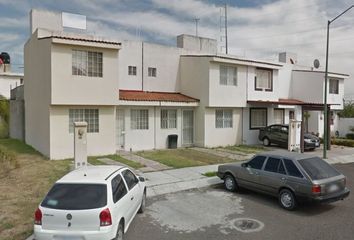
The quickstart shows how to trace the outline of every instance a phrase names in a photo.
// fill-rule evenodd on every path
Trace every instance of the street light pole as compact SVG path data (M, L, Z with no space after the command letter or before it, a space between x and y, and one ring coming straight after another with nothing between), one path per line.
M328 132L328 112L327 95L328 75L328 64L329 44L329 30L330 24L340 17L352 8L354 7L354 5L352 5L340 14L331 20L330 19L327 23L327 38L326 55L326 59L325 76L324 105L324 139L323 154L323 158L327 159L327 157L328 137L329 133Z

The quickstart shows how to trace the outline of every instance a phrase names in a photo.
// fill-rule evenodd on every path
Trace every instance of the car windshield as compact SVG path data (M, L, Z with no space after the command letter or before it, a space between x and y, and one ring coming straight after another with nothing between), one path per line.
M315 158L311 158L299 160L299 162L302 167L308 174L313 180L319 180L329 178L340 175L340 173L334 168L326 162L320 158L318 157L313 157Z
M107 186L103 184L55 184L49 192L43 201L41 205L43 207L55 209L66 210L77 210L92 209L104 207L107 203Z

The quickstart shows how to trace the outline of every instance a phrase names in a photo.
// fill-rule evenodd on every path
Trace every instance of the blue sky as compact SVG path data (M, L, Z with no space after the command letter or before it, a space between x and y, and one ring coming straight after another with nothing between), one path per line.
M175 37L181 33L195 34L195 25L194 18L199 18L199 35L213 38L220 39L220 8L226 1L228 5L229 29L229 53L240 56L276 60L278 52L287 51L297 53L299 64L310 66L314 59L318 57L324 69L325 52L326 22L354 3L353 0L251 0L203 0L81 0L63 0L59 1L47 0L0 0L0 51L6 51L11 54L14 71L23 71L23 46L29 36L29 11L33 8L62 12L62 11L86 15L88 23L88 33L119 40L127 39L147 41L170 45L175 45ZM335 22L331 28L330 63L330 70L348 73L354 76L354 49L352 45L354 38L354 9ZM346 85L346 94L354 94L354 85L351 78Z

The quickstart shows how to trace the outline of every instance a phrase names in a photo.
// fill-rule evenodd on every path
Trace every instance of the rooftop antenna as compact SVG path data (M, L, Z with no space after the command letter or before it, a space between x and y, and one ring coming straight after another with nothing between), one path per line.
M196 34L195 34L197 38L198 36L198 25L200 18L195 18L194 21L195 19L196 29Z
M227 4L223 4L225 5L220 9L220 32L221 36L220 37L220 48L221 52L223 52L223 48L225 48L225 53L228 54L228 39L227 22ZM224 42L225 44L225 45L223 44Z

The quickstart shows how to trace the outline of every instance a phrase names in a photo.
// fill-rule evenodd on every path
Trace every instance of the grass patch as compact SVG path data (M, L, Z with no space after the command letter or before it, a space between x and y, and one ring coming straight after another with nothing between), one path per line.
M89 156L88 158L88 162L92 165L105 165L107 164L101 161L97 159L99 158L104 158L101 156L102 157L96 156Z
M0 178L0 240L10 240L25 239L33 232L33 215L38 205L55 181L67 173L70 169L71 160L49 161L32 148L17 140L9 139L0 139L0 147L14 153L18 166L7 173L6 177Z
M216 171L211 171L213 172L208 172L201 174L204 176L208 177L212 177L216 176L217 171L216 173Z
M126 159L120 156L115 154L116 155L107 155L106 157L118 162L122 163L129 166L130 167L134 168L135 169L141 168L145 166L137 162Z
M267 151L267 149L261 146L247 145L236 145L232 146L228 146L224 148L232 151L236 151L248 154L256 153L264 151Z
M142 151L137 153L137 154L145 158L153 160L174 168L178 168L207 165L229 162L235 161L233 159L220 157L190 149L170 149L168 150Z

